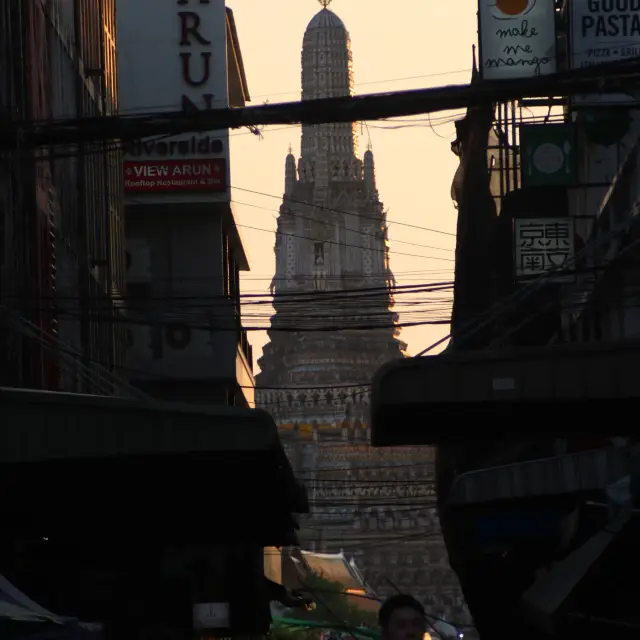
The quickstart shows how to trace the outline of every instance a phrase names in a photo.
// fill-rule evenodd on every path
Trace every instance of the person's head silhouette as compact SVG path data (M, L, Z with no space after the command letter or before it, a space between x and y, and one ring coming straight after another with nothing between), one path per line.
M385 601L379 611L378 618L382 633L383 640L422 640L427 630L426 614L423 605L413 597L407 594L400 594L391 597Z

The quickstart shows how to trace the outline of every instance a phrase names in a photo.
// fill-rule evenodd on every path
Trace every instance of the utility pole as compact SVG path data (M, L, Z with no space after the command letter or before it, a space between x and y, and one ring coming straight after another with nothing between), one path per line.
M0 148L13 148L19 138L27 148L49 145L63 145L70 146L99 140L128 141L159 135L175 135L187 132L201 132L262 125L348 123L477 107L485 104L507 102L525 97L529 98L610 92L620 92L622 88L636 85L640 76L640 58L630 58L626 60L542 76L501 81L482 81L469 85L456 85L409 91L322 99L239 108L206 110L186 114L182 111L134 116L102 116L35 122L17 122L0 129Z
M452 348L456 350L481 348L486 347L491 338L492 325L468 335L466 329L493 306L496 296L496 277L494 259L495 230L497 215L495 203L490 190L490 176L488 164L488 141L494 118L493 104L489 102L468 109L466 118L460 122L458 129L461 148L462 187L458 207L455 283L452 317ZM474 76L471 86L478 81L474 62Z

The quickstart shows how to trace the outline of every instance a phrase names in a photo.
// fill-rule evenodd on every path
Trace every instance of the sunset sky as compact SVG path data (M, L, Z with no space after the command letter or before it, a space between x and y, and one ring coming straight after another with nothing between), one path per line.
M461 112L393 121L373 122L360 127L360 154L370 141L375 157L378 187L381 199L389 212L392 268L400 285L450 281L453 277L456 213L449 194L458 159L449 150L454 136L453 118ZM391 3L380 0L334 0L330 8L344 20L352 39L356 93L363 94L463 83L469 81L473 45L476 41L476 0L403 0ZM297 158L300 148L299 126L265 128L262 139L247 131L232 132L232 199L250 260L251 272L244 275L243 293L268 293L275 266L273 248L277 214L284 186L284 162L290 143ZM227 0L235 15L253 105L296 100L300 97L300 55L304 31L309 20L322 6L315 0ZM447 318L451 292L410 299L399 295L400 322ZM448 325L427 325L403 329L403 337L413 355L448 333ZM267 337L264 331L249 334L257 361Z

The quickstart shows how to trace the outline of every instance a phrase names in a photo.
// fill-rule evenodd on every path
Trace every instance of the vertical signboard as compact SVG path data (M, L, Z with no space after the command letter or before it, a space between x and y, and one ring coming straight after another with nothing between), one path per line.
M571 65L573 70L640 56L640 0L572 0L569 4L571 15L570 45L571 49ZM577 106L599 106L639 101L637 92L633 94L610 94L575 96L572 103Z
M575 136L575 129L573 124L561 124L525 125L520 127L521 179L522 187L548 186L552 185L567 186L575 185L577 178L577 160Z
M122 115L149 115L181 111L187 112L228 107L226 6L224 0L117 0L117 39L120 111ZM123 170L125 191L130 201L143 203L164 202L217 202L229 199L229 131L216 131L208 133L190 133L171 137L159 136L126 142Z
M574 274L575 240L574 219L565 217L563 218L516 218L514 222L514 237L515 243L514 252L515 272L516 280L521 281L549 274L549 282L572 282L576 279Z
M479 0L479 30L482 78L489 80L511 79L550 74L556 72L556 40L554 0Z

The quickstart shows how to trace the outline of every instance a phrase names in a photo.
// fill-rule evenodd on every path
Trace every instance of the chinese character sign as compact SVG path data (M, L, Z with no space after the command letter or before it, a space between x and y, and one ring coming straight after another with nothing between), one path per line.
M518 280L535 277L549 272L549 282L572 282L575 277L573 273L575 252L574 221L570 218L563 218L526 218L516 219L514 225L515 255L515 275Z

